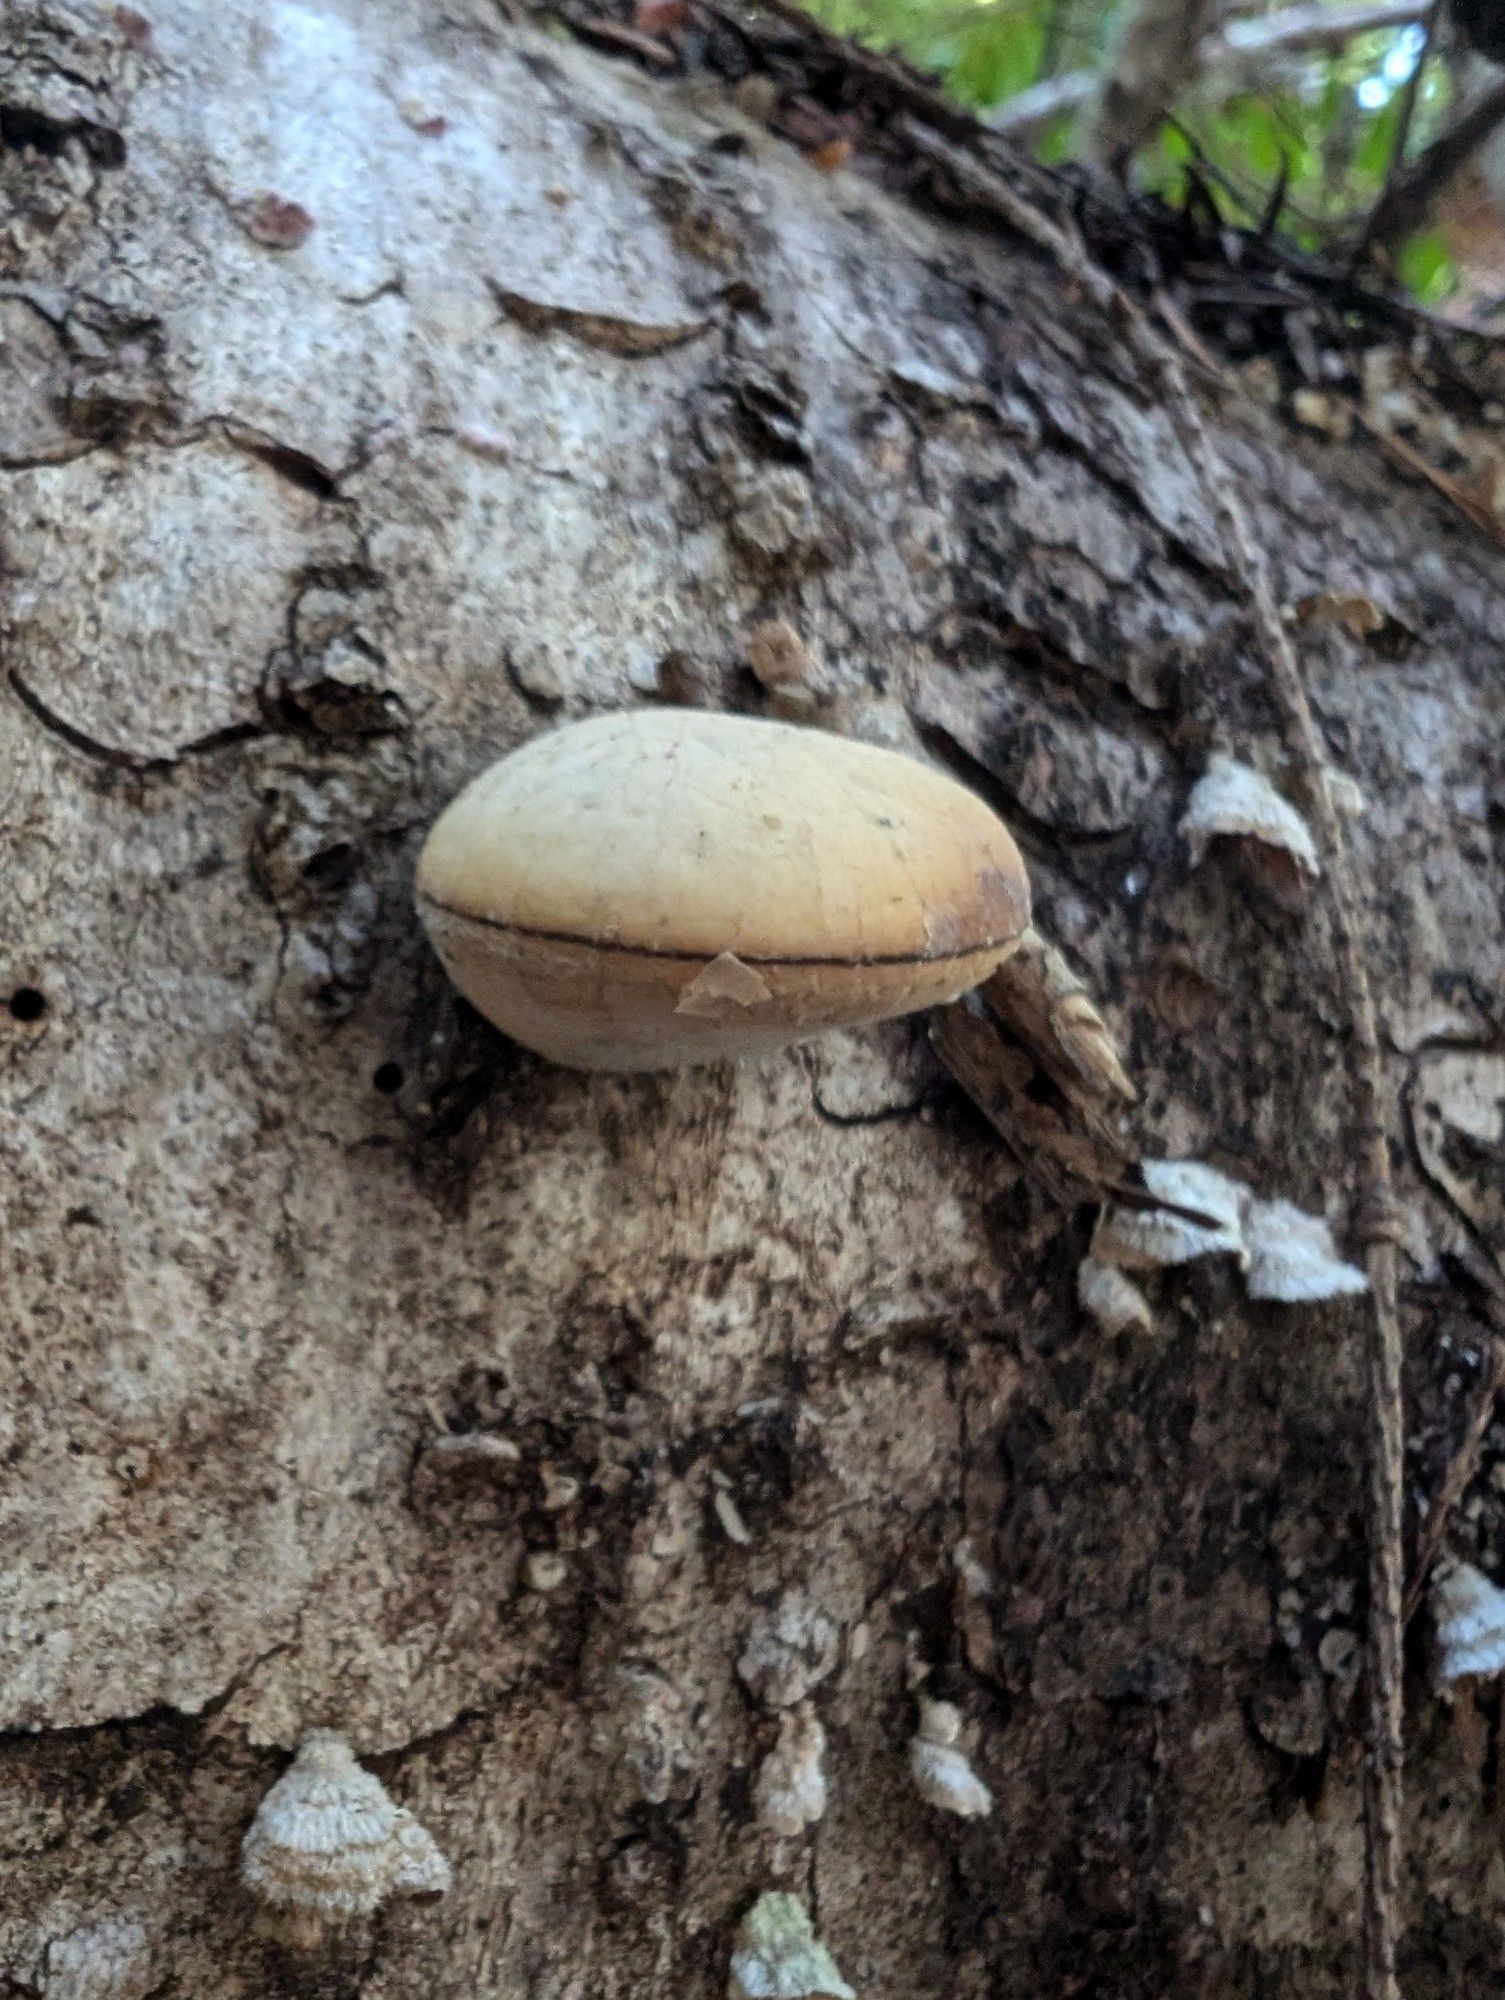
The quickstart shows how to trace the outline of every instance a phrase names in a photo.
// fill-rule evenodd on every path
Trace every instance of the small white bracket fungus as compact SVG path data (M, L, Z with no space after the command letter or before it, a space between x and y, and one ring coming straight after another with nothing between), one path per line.
M1244 1227L1249 1259L1246 1282L1250 1298L1289 1304L1315 1302L1361 1294L1369 1288L1366 1273L1339 1257L1328 1223L1282 1199L1249 1202Z
M1133 1272L1186 1263L1208 1255L1230 1254L1247 1261L1241 1217L1248 1192L1244 1184L1199 1161L1147 1160L1140 1169L1146 1189L1156 1199L1172 1205L1165 1209L1133 1209L1117 1204L1105 1207L1094 1233L1090 1254L1097 1262ZM1185 1209L1210 1218L1207 1224L1194 1223L1172 1210Z
M1321 871L1314 840L1304 820L1260 772L1223 754L1214 754L1191 794L1178 830L1188 844L1193 866L1199 865L1211 840L1216 837L1249 838L1286 852L1303 874L1315 878Z
M827 1786L824 1766L826 1734L812 1707L806 1702L780 1716L778 1743L761 1764L754 1790L759 1822L767 1831L781 1838L795 1838L823 1817L827 1804Z
M1460 1564L1434 1586L1432 1597L1438 1650L1437 1679L1444 1685L1470 1677L1494 1677L1505 1669L1505 1593L1473 1565Z
M522 1574L525 1587L536 1594L548 1595L561 1588L568 1577L568 1566L564 1557L554 1550L532 1551L523 1562Z
M1334 811L1340 819L1352 821L1362 817L1368 808L1364 791L1352 776L1333 766L1324 766L1322 776Z
M438 1896L450 1887L450 1868L430 1835L411 1813L394 1803L379 1780L359 1765L344 1738L330 1730L311 1730L303 1738L294 1761L263 1799L242 1843L242 1880L261 1901L294 1922L291 1934L302 1943L315 1943L325 1930L371 1914L390 1895Z
M1183 1264L1214 1253L1237 1257L1251 1299L1293 1304L1318 1302L1363 1293L1369 1283L1363 1271L1340 1258L1327 1222L1284 1199L1258 1200L1246 1185L1199 1161L1147 1161L1141 1167L1147 1192L1170 1206L1164 1209L1132 1209L1116 1203L1102 1210L1088 1255L1078 1271L1078 1299L1108 1333L1116 1333L1131 1325L1149 1326L1149 1305L1121 1273ZM1186 1209L1209 1219L1204 1225L1172 1211Z
M857 2000L854 1991L843 1979L827 1948L816 1938L808 1915L795 1896L771 1890L760 1897L742 1920L731 1962L729 2000L809 2000L809 1996L828 1996L830 2000Z
M932 1807L966 1819L985 1817L992 1812L993 1797L958 1744L962 1725L961 1713L952 1703L922 1698L918 1726L909 1750L910 1772L919 1795Z
M1154 1326L1151 1308L1143 1292L1122 1271L1089 1255L1079 1264L1077 1274L1077 1294L1079 1303L1105 1335L1115 1336L1132 1328L1147 1332Z

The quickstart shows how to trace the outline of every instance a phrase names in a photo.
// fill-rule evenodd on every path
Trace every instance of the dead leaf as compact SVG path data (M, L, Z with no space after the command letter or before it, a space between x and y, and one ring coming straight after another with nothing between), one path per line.
M151 43L153 31L149 20L134 8L126 5L118 5L114 10L112 18L117 29L130 48L139 51L145 50Z
M805 152L805 158L821 172L834 172L847 165L851 160L853 149L851 139L840 137Z
M640 32L651 35L662 35L682 28L688 23L689 11L685 0L637 0L633 17L633 26Z
M299 203L268 193L257 198L246 214L245 225L248 233L257 241L267 247L280 250L296 249L305 242L315 226L314 217Z
M1059 950L1031 927L1015 950L981 988L982 1000L1027 1047L1065 1095L1089 1110L1099 1111L1111 1104L1133 1104L1138 1095L1122 1064L1114 1039L1086 988Z

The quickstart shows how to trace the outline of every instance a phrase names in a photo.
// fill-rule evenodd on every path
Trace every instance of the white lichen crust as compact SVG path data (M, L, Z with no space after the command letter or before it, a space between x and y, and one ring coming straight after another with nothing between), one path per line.
M1505 1592L1474 1566L1460 1563L1433 1588L1433 1608L1438 1649L1437 1678L1443 1685L1470 1677L1493 1677L1505 1669Z
M910 1745L910 1771L919 1795L934 1808L967 1819L985 1817L992 1812L993 1797L958 1745L962 1726L961 1712L949 1702L921 1699L919 1723Z
M1314 840L1304 820L1257 769L1222 754L1214 754L1189 798L1179 829L1189 848L1193 866L1199 865L1211 840L1216 837L1252 839L1286 852L1305 876L1316 877L1321 871Z
M414 1816L392 1800L378 1779L359 1765L344 1738L330 1730L312 1730L303 1737L294 1762L265 1796L242 1843L242 1877L249 1889L270 1908L331 1928L371 1914L390 1895L438 1895L450 1887L450 1868L432 1838Z
M808 1702L781 1714L777 1744L763 1761L754 1790L759 1822L767 1831L781 1838L795 1838L821 1819L827 1807L827 1785L824 1767L826 1732Z
M797 1590L789 1590L772 1608L760 1610L751 1622L745 1646L736 1664L739 1677L757 1699L772 1709L797 1706L814 1686L829 1676L839 1662L840 1630L829 1616Z
M772 1890L763 1894L742 1919L731 1963L729 1989L730 2000L807 2000L807 1996L830 1996L830 2000L857 2000L853 1989L843 1980L827 1948L815 1937L808 1914L795 1896Z
M1251 1299L1288 1303L1306 1303L1362 1294L1369 1285L1364 1271L1340 1258L1329 1227L1322 1217L1310 1215L1287 1200L1251 1201L1246 1212L1244 1228L1249 1259L1246 1282Z

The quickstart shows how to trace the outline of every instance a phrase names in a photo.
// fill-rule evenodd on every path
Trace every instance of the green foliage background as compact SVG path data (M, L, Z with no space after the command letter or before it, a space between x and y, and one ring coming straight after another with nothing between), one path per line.
M1194 179L1229 222L1256 225L1278 206L1276 229L1306 250L1339 254L1354 240L1390 175L1410 77L1425 39L1419 27L1400 27L1355 36L1336 50L1308 49L1267 59L1257 74L1245 67L1216 70L1196 80L1134 164L1139 183L1174 204L1186 201ZM1121 0L902 0L807 0L823 22L874 47L899 53L985 117L1041 81L1068 71L1101 72L1113 51ZM1447 295L1455 276L1443 239L1434 233L1404 246L1398 275L1429 303ZM1408 149L1411 153L1434 132L1451 96L1447 65L1434 51L1425 66L1412 113ZM1040 157L1060 161L1075 150L1080 115L1065 112L1027 135ZM1282 13L1282 6L1241 5L1227 9L1229 19Z

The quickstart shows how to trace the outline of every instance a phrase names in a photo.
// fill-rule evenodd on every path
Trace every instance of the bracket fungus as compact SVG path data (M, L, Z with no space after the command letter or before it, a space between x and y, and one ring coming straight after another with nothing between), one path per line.
M242 1876L248 1888L281 1918L288 1941L312 1947L330 1930L371 1914L391 1895L437 1896L450 1887L449 1866L425 1827L389 1796L379 1779L358 1764L346 1740L335 1731L317 1729L305 1733L294 1761L264 1797L242 1842Z
M1145 1190L1166 1207L1132 1208L1110 1203L1100 1214L1088 1255L1078 1270L1078 1299L1105 1332L1118 1333L1135 1324L1149 1327L1149 1303L1121 1274L1184 1264L1206 1256L1231 1254L1237 1261L1250 1299L1285 1304L1309 1304L1356 1296L1369 1288L1366 1273L1340 1256L1329 1223L1282 1198L1259 1200L1246 1184L1195 1160L1146 1160L1141 1169ZM1195 1222L1187 1210L1206 1219Z
M416 889L423 922L453 982L502 1032L554 1061L585 1069L658 1070L759 1053L838 1027L874 1022L948 1001L987 978L1014 948L1030 922L1024 863L1005 825L967 788L910 757L790 724L691 710L659 709L597 716L533 739L479 775L438 818L420 856Z
M921 1698L918 1725L910 1746L909 1760L912 1779L921 1797L933 1808L967 1819L985 1817L992 1812L993 1798L959 1744L962 1727L962 1713L950 1702Z
M1149 1302L1139 1287L1118 1268L1089 1255L1078 1265L1076 1286L1078 1302L1104 1333L1114 1337L1133 1328L1146 1332L1152 1330L1153 1318Z
M1188 846L1193 866L1198 866L1213 838L1252 840L1267 849L1285 853L1298 875L1311 878L1321 874L1320 863L1313 837L1303 818L1259 770L1219 752L1213 754L1190 796L1179 829Z
M1496 1676L1505 1668L1505 1592L1474 1566L1461 1562L1433 1587L1433 1609L1438 1652L1437 1679L1444 1685L1467 1678Z
M1308 1214L1284 1199L1249 1202L1244 1225L1248 1255L1247 1290L1252 1299L1291 1304L1316 1302L1362 1294L1369 1288L1365 1272L1338 1256L1331 1229L1323 1217Z
M1105 1208L1095 1229L1091 1250L1093 1261L1124 1271L1142 1271L1185 1263L1208 1255L1233 1254L1243 1263L1246 1256L1242 1233L1242 1214L1247 1191L1242 1184L1202 1162L1191 1160L1145 1160L1141 1169L1145 1189L1166 1208L1133 1209L1113 1204ZM1190 1210L1209 1218L1205 1225L1190 1221L1181 1211Z

